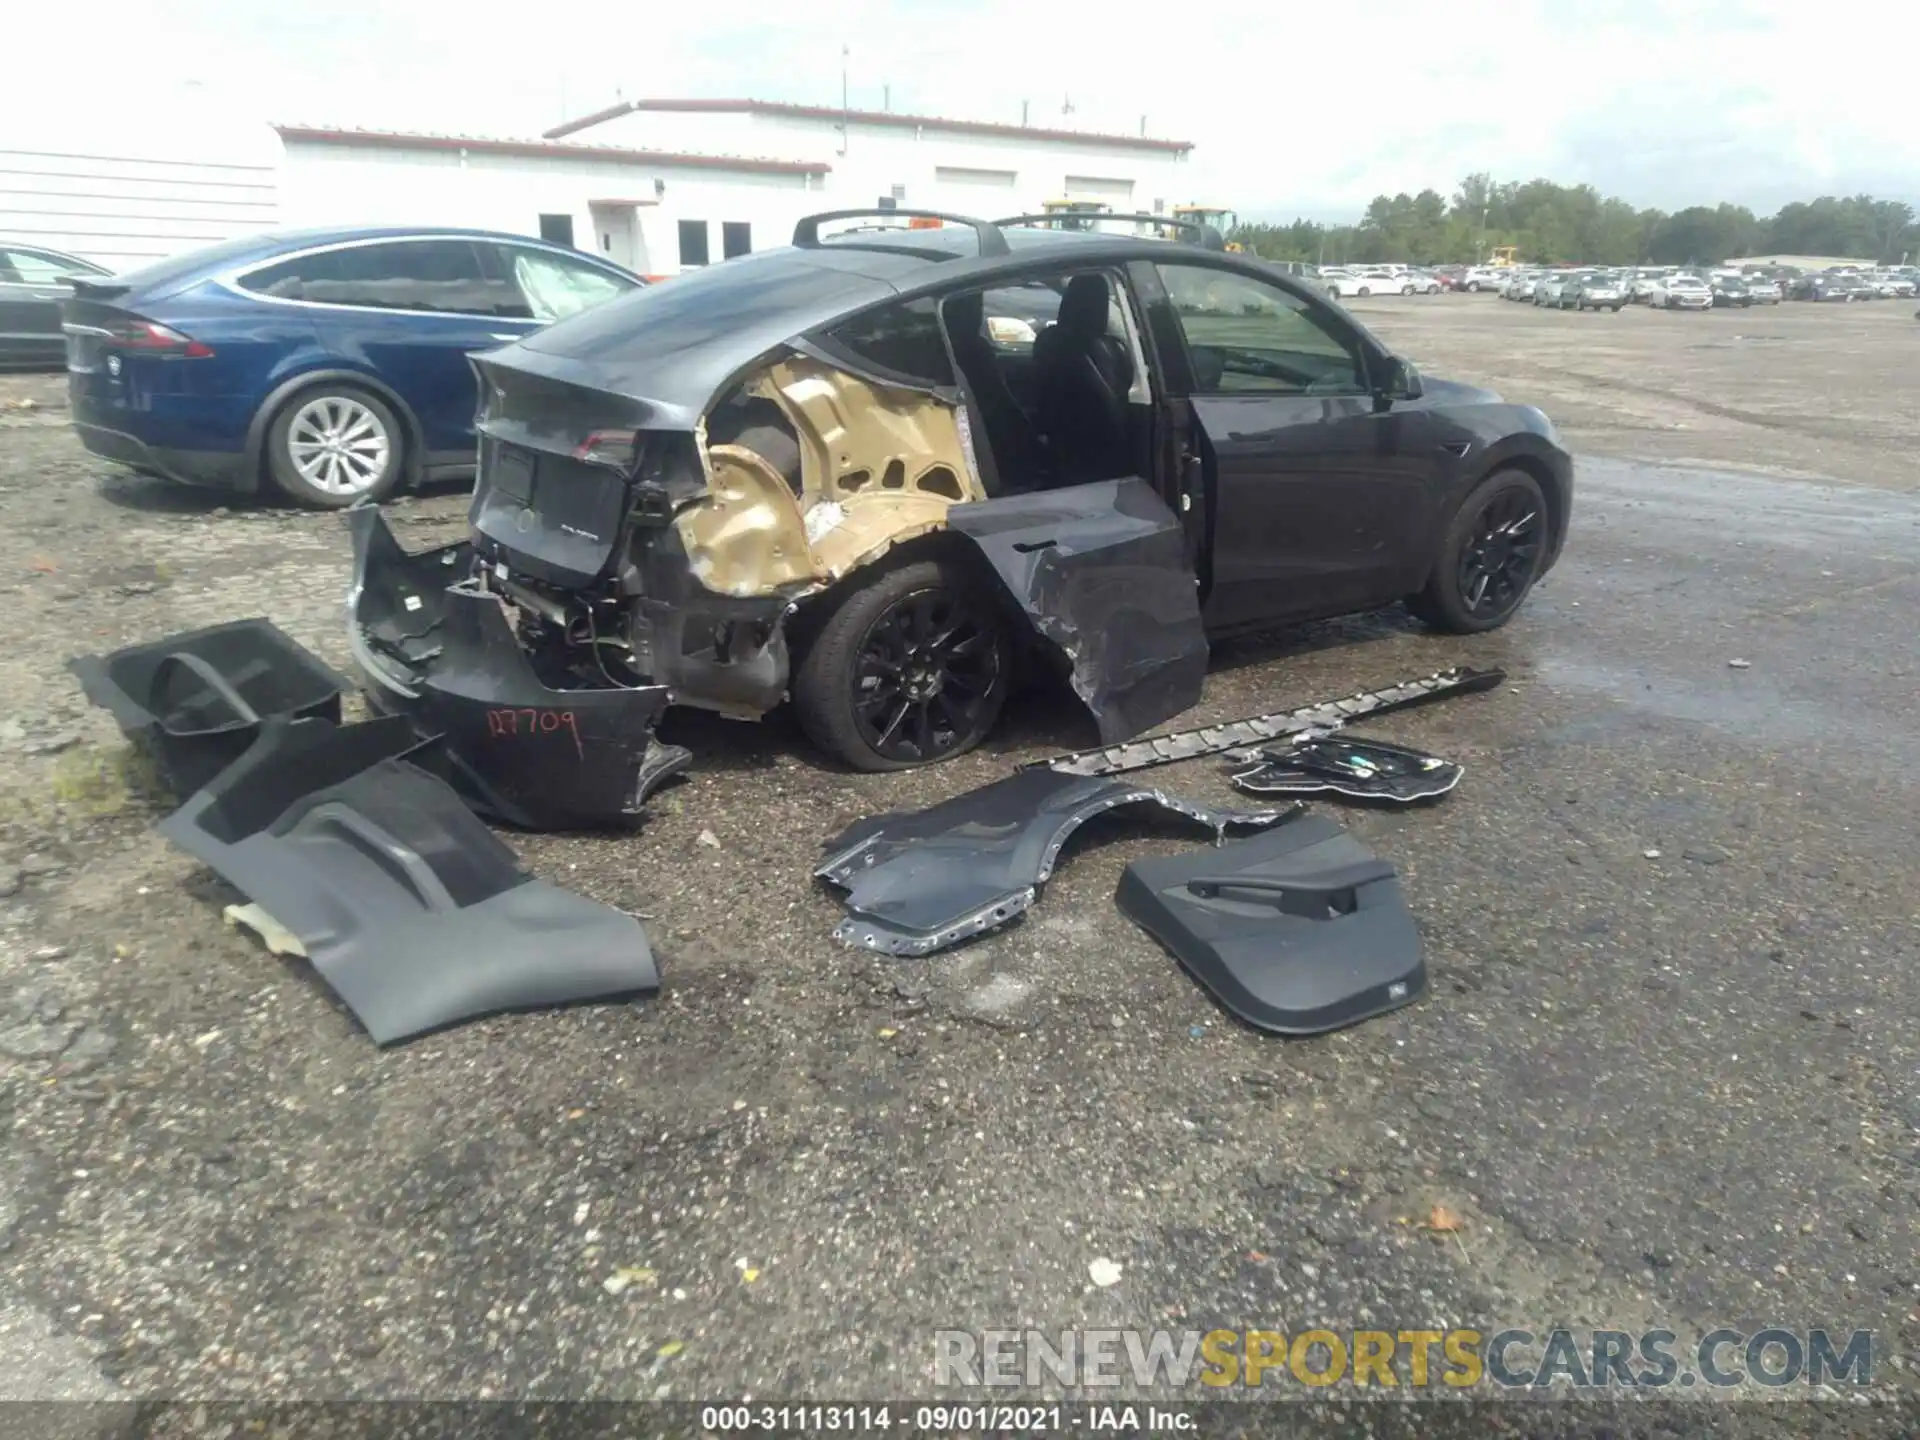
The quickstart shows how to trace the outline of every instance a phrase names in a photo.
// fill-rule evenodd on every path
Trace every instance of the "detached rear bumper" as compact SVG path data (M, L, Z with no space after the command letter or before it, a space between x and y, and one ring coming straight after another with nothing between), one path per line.
M354 547L354 578L349 600L348 639L374 709L407 716L421 733L442 736L453 766L452 782L474 809L526 829L570 829L628 823L637 818L652 791L691 762L687 750L655 741L652 732L671 695L668 687L550 689L537 674L496 599L470 581L472 546L462 543L414 554L402 550L380 512L371 506L346 512Z

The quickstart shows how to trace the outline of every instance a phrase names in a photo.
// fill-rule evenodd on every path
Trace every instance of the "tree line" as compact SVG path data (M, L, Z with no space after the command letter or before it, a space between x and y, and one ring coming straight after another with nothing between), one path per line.
M1920 254L1920 228L1912 204L1859 195L1790 203L1768 218L1740 205L1694 206L1672 212L1639 208L1587 186L1565 186L1544 179L1496 184L1484 172L1467 175L1450 199L1431 189L1374 198L1358 225L1332 226L1301 219L1286 225L1246 223L1236 227L1231 238L1266 258L1329 264L1391 262L1435 264L1484 261L1495 246L1514 246L1522 263L1707 264L1738 256L1770 253L1839 256L1897 264Z

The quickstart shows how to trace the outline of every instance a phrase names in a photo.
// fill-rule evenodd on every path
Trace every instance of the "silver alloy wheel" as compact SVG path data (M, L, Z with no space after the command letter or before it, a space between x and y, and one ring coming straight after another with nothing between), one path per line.
M372 488L387 471L393 442L381 417L361 401L347 395L323 395L307 401L295 412L286 431L289 456L300 476L317 491L334 496L354 496Z

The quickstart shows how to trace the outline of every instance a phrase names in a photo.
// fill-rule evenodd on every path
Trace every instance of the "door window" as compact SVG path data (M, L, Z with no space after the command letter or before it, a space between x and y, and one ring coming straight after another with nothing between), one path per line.
M506 245L489 247L501 279L499 305L493 314L548 323L563 319L623 294L634 286L601 268L549 251Z
M34 251L0 249L0 280L10 280L36 286L52 286L67 276L75 274L97 274L101 272L90 266L62 261Z
M255 293L306 302L400 311L479 315L494 314L498 290L484 276L477 250L471 242L457 238L368 244L318 252L254 270L239 280L242 287Z
M1157 267L1187 340L1197 392L1338 395L1366 393L1365 372L1356 348L1332 327L1329 315L1283 289L1230 271L1198 266L1161 264Z

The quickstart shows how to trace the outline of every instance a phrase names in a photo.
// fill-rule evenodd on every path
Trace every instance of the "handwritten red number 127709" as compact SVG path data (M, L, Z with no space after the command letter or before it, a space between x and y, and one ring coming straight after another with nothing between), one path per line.
M514 709L494 709L486 712L489 738L521 738L566 731L572 738L577 754L584 759L584 751L574 712L525 707Z

